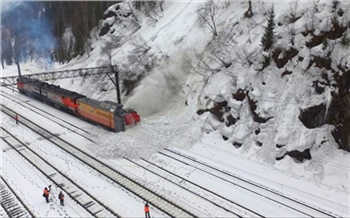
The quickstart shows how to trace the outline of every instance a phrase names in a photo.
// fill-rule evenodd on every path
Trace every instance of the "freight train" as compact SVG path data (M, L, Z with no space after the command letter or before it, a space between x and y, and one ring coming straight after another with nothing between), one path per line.
M60 86L53 85L48 83L22 76L17 78L17 89L23 94L30 96L56 108L74 115L75 116L102 126L110 130L117 132L125 130L125 126L136 124L140 122L140 117L137 112L131 109L123 109L123 105L121 104L110 101L100 101L85 97L87 96L66 89L60 88Z

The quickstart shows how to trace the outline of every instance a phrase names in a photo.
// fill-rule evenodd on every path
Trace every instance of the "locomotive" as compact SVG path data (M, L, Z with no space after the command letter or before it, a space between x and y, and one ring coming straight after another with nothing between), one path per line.
M121 104L110 101L100 101L86 97L86 96L48 83L22 76L17 78L17 88L21 93L41 101L56 108L74 115L78 117L100 125L114 132L124 131L126 126L136 124L140 122L140 117L137 112L131 109L123 109L123 105Z

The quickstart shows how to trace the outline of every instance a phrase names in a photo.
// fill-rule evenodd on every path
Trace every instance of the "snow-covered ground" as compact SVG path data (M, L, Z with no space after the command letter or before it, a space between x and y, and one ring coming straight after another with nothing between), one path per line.
M324 162L323 166L334 173L329 175L314 171L306 172L304 177L293 172L304 169L289 158L279 163L274 167L256 158L257 148L244 151L242 155L240 150L220 139L220 135L214 133L201 135L200 131L200 124L188 117L188 108L174 104L173 109L143 118L141 124L130 128L120 133L114 133L90 124L22 95L3 88L2 90L22 100L23 104L28 103L34 105L71 122L94 134L97 144L92 143L45 118L39 113L31 112L20 104L12 102L2 97L2 104L14 109L21 116L26 116L63 138L72 142L117 168L133 174L147 185L152 185L165 190L169 190L161 182L145 175L143 171L125 161L123 157L135 160L142 158L152 161L160 162L166 168L171 166L173 173L183 174L186 178L201 184L203 180L202 174L180 164L177 168L173 161L165 159L157 153L165 148L177 148L181 152L238 176L260 184L294 199L302 201L342 216L349 214L348 208L349 198L347 181L338 181L337 178L349 173L348 162ZM65 152L52 145L21 125L16 125L14 119L2 114L2 126L18 136L51 163L56 166L96 196L103 199L105 203L127 217L143 217L143 202L134 198L124 191L100 177L73 158L65 155ZM51 182L35 170L17 155L2 141L1 168L2 174L38 216L87 216L86 212L80 208L68 198L65 207L61 207L56 197L59 191L58 187L53 187L52 196L53 202L48 206L41 196L42 189ZM275 214L271 208L257 204L256 209L260 211L264 208L270 211L270 215ZM223 195L229 190L224 186L215 188ZM209 178L205 179L207 183L217 186L218 182ZM242 202L249 206L254 202L249 198ZM162 217L161 213L152 211L152 217ZM238 193L234 195L233 199L246 199ZM208 215L217 217L215 210ZM280 216L291 214L287 214L279 214ZM12 72L16 73L15 67Z
M170 187L162 187L162 182L156 180L132 164L125 161L124 157L142 162L140 158L161 163L164 168L169 168L176 173L203 185L212 184L217 192L223 195L227 192L232 194L231 198L240 200L242 204L254 207L258 211L264 211L267 216L292 216L288 212L281 214L271 206L257 203L244 192L228 190L225 185L184 165L174 166L171 160L164 159L158 152L168 148L175 149L245 179L256 182L275 191L333 213L338 216L350 216L350 199L349 195L350 173L350 153L338 149L330 133L332 127L327 125L312 130L305 128L298 118L300 108L327 101L327 93L315 97L307 85L310 78L304 74L303 68L308 65L307 49L299 51L306 58L299 64L293 59L286 68L296 72L287 77L275 76L279 72L270 66L263 74L256 73L255 65L249 67L243 60L239 60L231 67L213 75L195 58L201 58L213 67L217 67L217 63L208 61L214 57L209 55L207 44L213 37L209 29L200 29L196 23L196 9L204 2L198 1L165 1L162 16L156 23L144 19L140 29L122 46L113 50L113 63L119 66L128 64L126 56L132 48L132 40L137 40L141 37L151 48L148 54L157 59L156 64L130 96L123 96L124 106L135 108L142 117L141 123L120 133L114 133L90 124L2 87L1 90L43 109L81 127L95 135L96 144L87 141L44 117L2 97L1 103L30 118L110 164L131 173L147 185L156 187L160 190L168 190ZM42 141L28 129L20 125L16 125L13 119L1 113L1 126L12 131L56 166L63 170L112 208L127 217L143 217L143 202L102 178L62 151L46 141ZM56 196L59 191L57 187L53 187L53 201L48 206L41 195L44 187L51 183L44 177L11 151L5 143L1 140L1 174L31 207L38 217L79 216L87 216L86 212L68 198L64 207L60 207ZM271 2L259 3L253 1L254 19L249 21L241 18L248 5L243 1L232 1L225 7L225 1L219 1L218 26L223 32L231 23L240 22L234 29L235 41L230 49L236 53L251 52L259 54L259 46L265 20L263 15L271 6ZM267 117L274 116L274 121L258 126L253 121L246 101L229 101L230 106L236 109L235 113L239 114L240 120L230 128L224 127L208 113L200 116L196 114L197 109L210 108L215 100L229 99L233 92L250 84L253 97L259 100L258 110ZM49 81L99 100L116 100L115 91L111 82L89 79L75 79ZM100 52L100 48L108 38L107 34L93 44L94 48L89 57L79 57L65 65L52 64L50 71L56 69L73 69L99 66L104 59ZM282 151L275 149L275 144L288 144L284 149L303 149L311 147L313 159L298 163L288 156L279 161L274 158ZM22 74L28 74L48 71L35 63L21 64ZM290 8L287 3L275 2L275 9L277 20ZM297 32L296 40L299 47L306 41L300 37L305 16L296 23ZM320 1L318 19L325 19L329 14L325 1ZM6 66L1 76L17 75L17 66ZM299 13L305 12L309 6L307 1L300 1ZM188 69L185 61L190 61L203 76ZM319 149L311 146L322 141L325 137L329 140ZM220 216L218 211L211 211L208 207L207 216ZM338 56L342 57L348 52L338 47ZM161 217L163 213L151 210L152 216ZM262 131L256 139L253 133L259 127ZM288 46L288 40L280 40L280 46ZM231 144L235 141L243 144L239 149ZM260 147L256 145L255 139L264 142L264 146ZM221 135L229 135L229 140L224 141ZM115 22L111 28L118 28L119 23ZM189 199L183 200L189 204L194 203ZM108 90L102 92L101 84ZM252 61L260 60L255 56ZM345 2L344 7L350 7ZM268 85L261 85L263 81Z

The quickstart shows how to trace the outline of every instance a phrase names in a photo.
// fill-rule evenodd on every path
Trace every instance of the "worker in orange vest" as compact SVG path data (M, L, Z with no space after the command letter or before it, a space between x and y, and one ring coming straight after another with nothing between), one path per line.
M45 187L43 195L43 197L45 197L47 203L49 203L49 193L51 189L51 185L49 185L49 189L46 187Z
M15 116L16 124L18 124L18 115L16 114Z
M145 207L144 205L145 218L150 218L150 211L148 203L146 201Z

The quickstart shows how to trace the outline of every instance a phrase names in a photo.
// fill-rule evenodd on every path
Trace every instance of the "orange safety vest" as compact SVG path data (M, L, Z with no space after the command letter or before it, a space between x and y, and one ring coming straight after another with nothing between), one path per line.
M146 213L149 212L149 206L145 206L144 209L144 210Z
M46 189L44 189L44 193L47 197L49 195L49 191Z
M64 195L62 193L60 196L60 200L64 200Z

